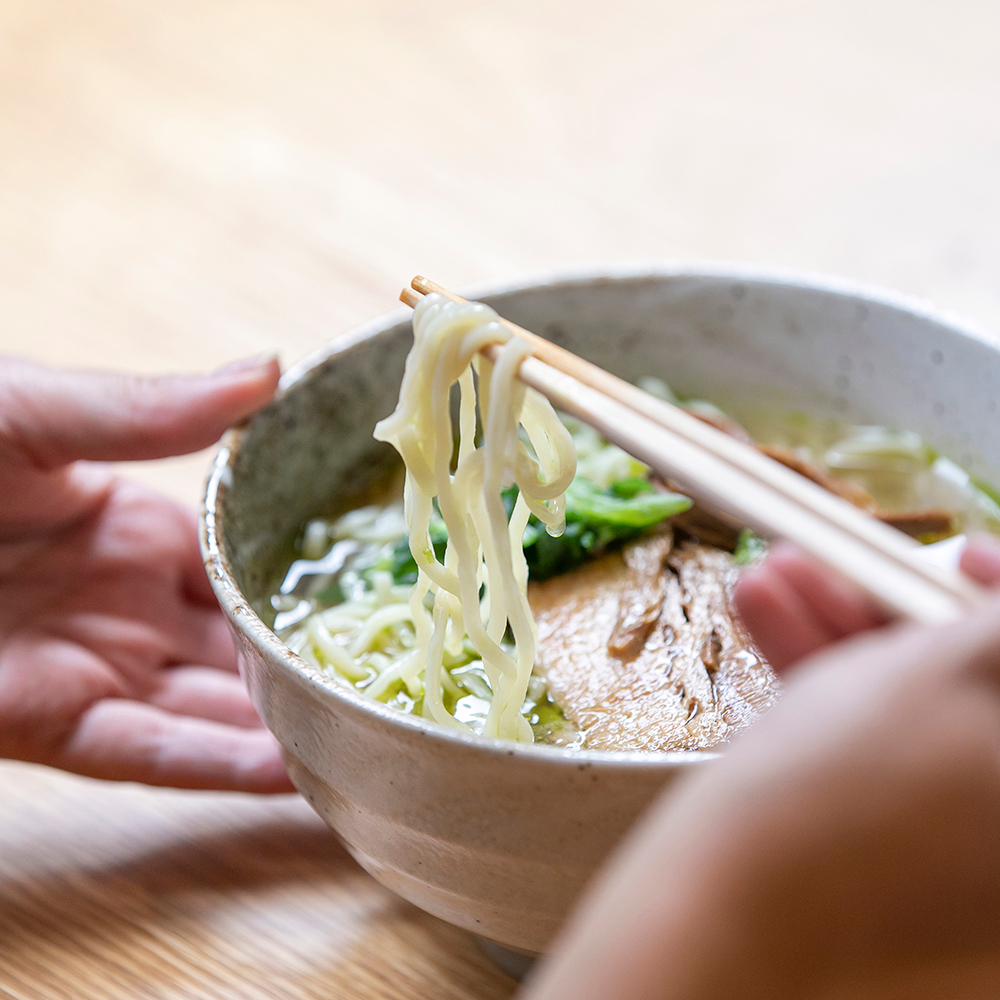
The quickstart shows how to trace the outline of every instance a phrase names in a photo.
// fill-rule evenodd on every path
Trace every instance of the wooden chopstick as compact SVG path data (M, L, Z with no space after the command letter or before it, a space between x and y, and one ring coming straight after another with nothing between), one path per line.
M948 620L980 602L984 592L960 574L929 565L920 558L920 544L754 449L535 334L501 318L501 322L530 345L533 356L521 363L520 379L549 398L560 409L590 425L664 477L676 481L696 498L769 537L784 537L864 588L890 613L915 620L931 622ZM423 294L437 293L456 301L466 301L427 279L417 276L399 298L415 306Z
M533 356L620 402L663 427L676 433L798 501L825 518L839 524L847 523L854 532L876 544L889 546L893 553L905 553L908 548L919 549L918 543L886 525L790 469L667 402L650 395L637 387L566 350L502 318L501 323L531 345ZM413 279L413 289L424 294L435 292L456 301L466 301L425 278L418 276Z

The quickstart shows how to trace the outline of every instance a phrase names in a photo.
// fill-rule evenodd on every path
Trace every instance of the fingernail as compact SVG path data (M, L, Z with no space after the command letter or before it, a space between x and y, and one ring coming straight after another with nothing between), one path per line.
M277 361L277 354L273 352L266 352L255 356L236 360L217 369L212 373L217 376L229 376L247 374L264 369Z

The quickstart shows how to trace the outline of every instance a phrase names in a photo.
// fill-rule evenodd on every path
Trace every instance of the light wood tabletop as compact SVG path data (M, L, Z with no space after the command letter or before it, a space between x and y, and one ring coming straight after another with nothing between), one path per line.
M995 56L1000 7L991 0L626 0L614 4L561 0L367 0L169 0L157 4L128 0L6 0L0 16L0 350L56 364L160 372L212 368L239 356L278 350L284 364L387 308L414 272L452 286L576 261L630 258L727 258L835 272L916 293L1000 329L1000 65ZM110 786L19 764L0 764L0 993L24 1000L55 998L359 998L440 1000L511 997L515 984L491 965L471 938L397 900L359 870L301 801ZM208 458L200 455L134 468L134 474L194 503Z

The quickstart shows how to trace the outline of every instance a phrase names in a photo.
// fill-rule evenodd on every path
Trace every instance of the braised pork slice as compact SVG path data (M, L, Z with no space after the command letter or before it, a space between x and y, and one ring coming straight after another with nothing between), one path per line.
M866 491L847 482L822 469L788 449L768 446L757 446L760 451L797 472L833 493L847 500L856 506L873 514L880 520L915 538L927 535L949 535L955 531L955 519L951 512L943 508L931 508L900 512L883 510Z
M779 446L757 445L760 452L817 484L837 496L870 513L876 513L878 505L866 491L828 472L809 460L803 458L791 449Z
M913 537L919 539L925 536L947 536L955 532L955 516L945 508L927 508L909 511L879 512L879 519Z
M738 571L727 552L689 542L670 550L668 537L654 537L602 558L572 573L529 586L529 598L538 628L539 646L536 669L546 678L551 696L584 734L587 746L596 749L665 751L704 748L724 740L771 704L777 691L774 675L741 635L729 611L729 593Z
M666 578L664 566L672 548L673 533L629 546L622 552L627 571L618 602L618 617L607 643L608 650L611 655L624 660L633 659L645 645L650 633L660 617L666 592Z
M732 552L738 544L740 529L725 521L715 513L695 502L687 511L674 515L671 519L671 524L677 529L692 537L695 541ZM671 492L684 492L679 486Z
M886 523L915 538L951 535L956 529L954 514L943 508L931 508L912 511L891 511L883 509L867 491L831 473L787 447L756 444L759 451ZM731 550L735 547L738 533L728 522L696 504L687 511L671 519L674 525L699 541ZM689 409L690 414L744 443L754 444L746 430L733 420L709 410ZM667 484L675 492L684 492L677 484Z

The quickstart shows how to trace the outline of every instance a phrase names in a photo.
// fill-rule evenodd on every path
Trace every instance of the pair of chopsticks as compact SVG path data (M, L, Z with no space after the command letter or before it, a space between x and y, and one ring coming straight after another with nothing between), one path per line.
M666 479L678 483L697 500L768 537L787 539L867 591L889 613L916 621L940 622L952 619L982 601L983 591L957 572L930 565L921 558L917 542L749 446L564 349L502 318L505 327L528 343L533 355L524 360L518 374L523 382L546 396L555 407L591 426ZM407 306L416 306L425 294L437 293L459 303L466 300L419 275L399 297ZM495 354L500 349L495 345L485 352Z

